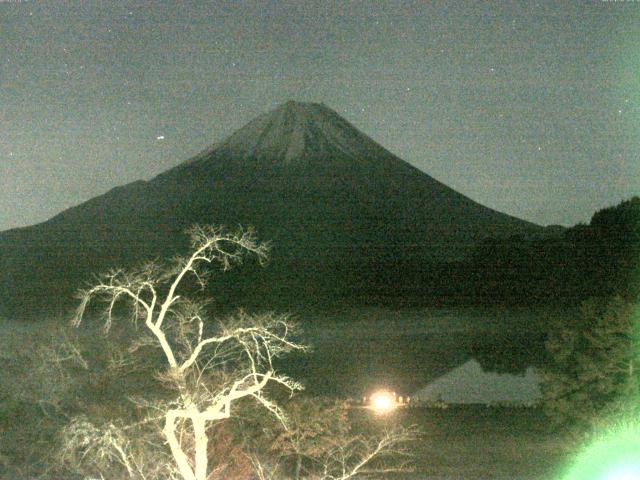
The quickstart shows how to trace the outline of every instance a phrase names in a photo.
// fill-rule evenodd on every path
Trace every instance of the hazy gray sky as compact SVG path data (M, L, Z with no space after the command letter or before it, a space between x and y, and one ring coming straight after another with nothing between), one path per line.
M457 190L490 207L542 224L587 222L594 211L640 192L640 2L622 1L450 1L233 1L225 2L0 0L0 229L33 224L118 185L149 178L181 162L287 99L322 101L394 153Z

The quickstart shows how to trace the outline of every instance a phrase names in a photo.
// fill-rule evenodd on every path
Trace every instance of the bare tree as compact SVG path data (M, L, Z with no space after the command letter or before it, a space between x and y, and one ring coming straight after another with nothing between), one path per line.
M252 459L261 480L289 478L296 480L345 480L387 478L390 474L412 471L410 444L417 439L419 432L415 427L406 428L397 426L379 431L380 425L355 425L349 413L354 413L350 404L344 401L303 398L294 400L287 405L287 412L289 416L289 429L277 429L270 450L272 454L268 461L260 461L257 456Z
M232 233L214 227L194 227L190 230L192 251L189 257L178 257L169 265L161 266L157 263L149 263L135 269L117 269L100 276L95 284L80 293L80 304L74 319L75 325L80 325L89 303L94 299L104 305L104 327L107 332L117 317L116 310L120 304L130 307L130 319L146 328L137 337L130 351L152 346L160 348L165 367L156 379L176 393L173 398L150 400L133 399L150 413L142 419L129 425L111 421L97 427L84 417L77 417L65 430L66 446L63 455L75 455L74 462L92 458L95 466L117 464L131 478L180 478L184 480L206 480L210 474L208 450L210 427L215 423L229 418L235 405L243 399L252 399L284 423L286 418L278 406L268 395L268 385L278 385L290 392L301 389L300 385L274 370L273 359L292 350L303 350L303 346L292 340L292 324L287 316L271 314L251 315L242 311L214 325L205 322L206 304L193 301L182 295L187 277L204 287L210 274L209 265L217 262L225 271L240 262L246 254L254 254L262 263L266 258L269 246L258 242L250 229ZM139 432L158 422L162 423L162 436L169 448L172 465L165 464L159 470L157 458L146 462L141 453L140 437L134 438L130 432Z
M417 433L414 429L397 428L385 432L378 436L354 436L338 442L321 460L321 467L318 472L307 477L310 480L351 480L369 478L387 478L390 474L407 472L412 470L410 462L411 453L409 447L410 443L416 440Z

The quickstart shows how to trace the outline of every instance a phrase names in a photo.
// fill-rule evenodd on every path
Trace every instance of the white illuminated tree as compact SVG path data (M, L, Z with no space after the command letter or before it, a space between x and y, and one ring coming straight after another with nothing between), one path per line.
M165 366L156 377L162 385L175 392L174 398L153 401L135 400L139 406L145 406L150 413L141 421L128 425L113 421L97 427L85 417L75 418L64 431L65 447L63 454L70 461L92 461L96 466L112 464L117 466L131 478L180 478L184 480L204 480L210 478L209 449L211 426L230 417L239 401L252 399L284 423L284 413L268 395L269 385L277 385L289 392L301 389L300 385L275 370L273 364L275 358L291 351L305 349L292 339L292 324L287 316L271 314L251 315L242 311L214 325L206 320L206 305L182 295L188 277L204 287L207 281L211 264L217 263L224 271L240 262L249 253L261 262L266 259L268 245L258 242L250 229L232 233L219 228L198 226L190 229L192 252L188 257L179 257L166 267L152 262L135 269L119 269L100 276L95 284L80 293L81 302L74 319L75 325L80 325L90 302L96 301L104 306L104 327L107 332L117 318L121 305L128 306L130 319L143 326L130 350L159 346ZM158 466L158 458L144 458L131 435L159 422L169 453L164 464Z

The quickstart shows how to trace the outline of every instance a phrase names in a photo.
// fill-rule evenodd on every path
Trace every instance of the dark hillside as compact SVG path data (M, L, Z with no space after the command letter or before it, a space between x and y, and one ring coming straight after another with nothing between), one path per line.
M637 299L640 292L640 198L634 197L615 206L603 209L594 214L589 225L581 224L545 237L525 239L519 236L503 239L485 239L475 249L468 261L457 265L460 278L471 279L465 283L467 290L480 303L561 303L575 305L590 297L610 297L616 294L629 299Z

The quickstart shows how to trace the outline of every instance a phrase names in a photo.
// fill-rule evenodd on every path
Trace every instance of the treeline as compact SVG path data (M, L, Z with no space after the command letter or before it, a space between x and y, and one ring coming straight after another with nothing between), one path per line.
M487 239L472 254L470 264L461 268L467 272L459 278L470 277L473 284L472 290L477 298L485 302L528 303L561 303L574 305L587 298L619 295L625 298L635 298L639 291L638 271L640 256L640 197L636 197L612 207L603 209L594 214L589 225L580 224L547 237L527 239L514 237L503 241Z
M379 259L379 269L369 268L369 281L357 288L360 298L378 298L383 302L397 302L429 305L446 304L485 305L577 305L586 298L619 295L624 298L636 298L640 289L640 197L634 197L615 206L597 211L588 225L580 224L570 228L548 227L542 235L531 237L488 238L480 242L465 258L449 263L428 263L409 258Z

